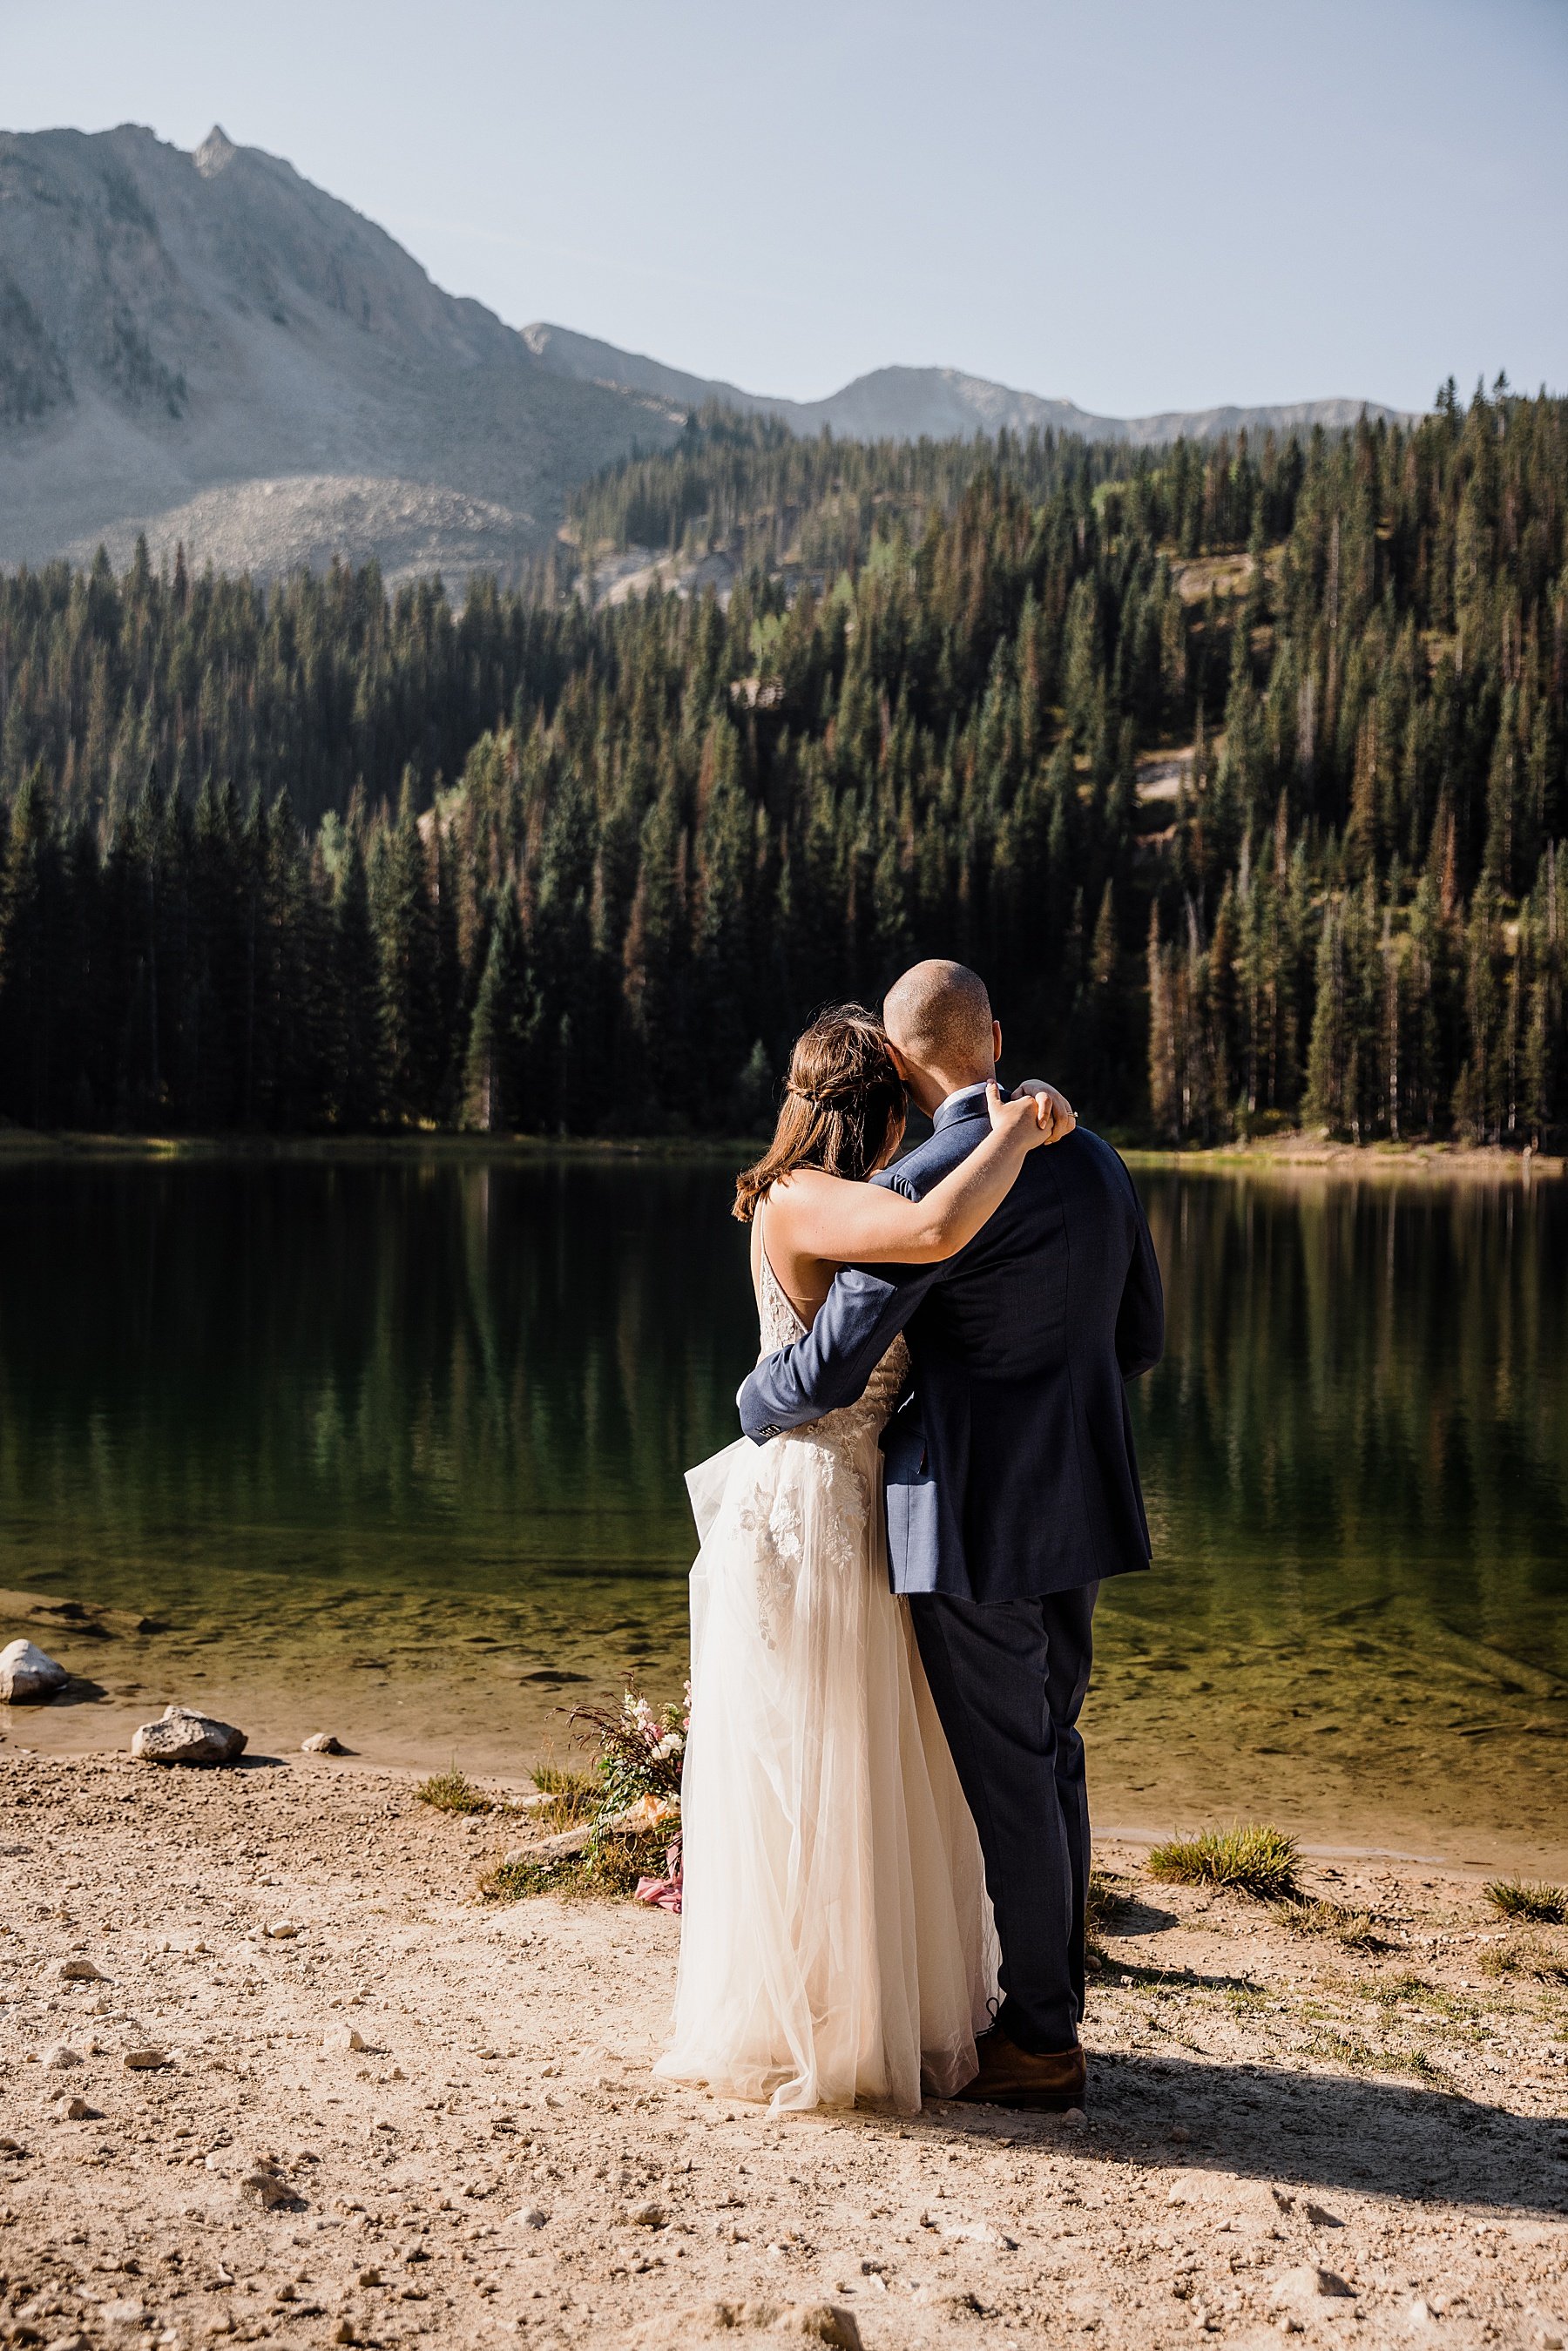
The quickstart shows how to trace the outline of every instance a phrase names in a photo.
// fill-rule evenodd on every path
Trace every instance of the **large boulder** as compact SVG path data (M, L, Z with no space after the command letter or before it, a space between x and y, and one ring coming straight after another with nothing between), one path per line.
M169 1705L161 1719L141 1726L133 1735L131 1752L136 1758L161 1763L218 1764L235 1761L245 1750L247 1741L245 1732L183 1706Z
M28 1640L19 1638L0 1651L0 1701L10 1703L41 1702L53 1698L66 1684L69 1677L68 1671Z

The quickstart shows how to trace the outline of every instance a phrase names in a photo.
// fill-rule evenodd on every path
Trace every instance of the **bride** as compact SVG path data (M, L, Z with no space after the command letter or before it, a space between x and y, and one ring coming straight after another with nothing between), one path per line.
M897 1338L858 1403L759 1447L744 1438L688 1475L702 1544L692 1575L692 1709L683 1782L683 1930L673 2038L654 2070L663 2077L791 2111L865 2102L913 2113L922 2092L950 2096L976 2074L975 2039L995 1999L998 1953L977 1840L927 1687L904 1602L889 1590L879 1436L908 1373L908 1350ZM1011 1186L1029 1151L1071 1130L1049 1091L1006 1102L989 1088L990 1136L918 1203L865 1180L894 1158L904 1133L904 1092L879 1023L859 1006L823 1012L797 1040L776 1135L766 1156L739 1178L734 1214L751 1225L751 1262L764 1355L805 1333L842 1263L929 1263L951 1257L975 1237Z

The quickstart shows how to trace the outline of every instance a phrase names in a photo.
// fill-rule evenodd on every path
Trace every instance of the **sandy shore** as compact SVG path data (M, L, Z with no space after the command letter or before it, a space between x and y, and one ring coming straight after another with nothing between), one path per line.
M1568 1933L1508 1931L1485 1906L1479 1880L1394 1865L1315 1863L1312 1891L1372 1917L1364 1949L1287 1927L1252 1903L1152 1886L1130 1845L1101 1853L1115 1888L1088 2021L1092 2095L1085 2126L944 2105L908 2122L861 2113L774 2124L758 2109L656 2087L647 2074L670 2000L679 1922L629 1907L539 1902L495 1911L476 1900L476 1875L508 1839L497 1824L430 1813L404 1775L314 1758L214 1772L162 1771L120 1759L12 1752L0 1764L0 1844L10 1890L0 1928L0 2340L16 2345L246 2342L687 2346L758 2327L885 2351L950 2342L1161 2346L1207 2332L1244 2346L1295 2332L1314 2342L1553 2345L1568 2331Z

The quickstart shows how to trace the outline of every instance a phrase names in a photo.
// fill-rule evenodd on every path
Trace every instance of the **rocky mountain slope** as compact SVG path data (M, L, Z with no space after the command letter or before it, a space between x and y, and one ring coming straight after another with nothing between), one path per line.
M1116 421L943 369L884 368L814 403L753 395L545 323L517 332L476 302L449 296L384 232L265 152L234 146L218 129L191 155L133 125L103 133L0 134L0 564L90 557L100 540L121 564L143 529L157 559L183 540L193 560L267 573L375 554L392 578L485 568L507 575L549 540L568 486L632 447L667 444L692 407L707 401L781 415L795 430L859 438L965 435L1039 425L1142 443L1238 427L1353 423L1362 405L1351 400Z
M101 538L120 559L144 527L156 556L182 537L198 559L265 570L376 552L394 573L482 563L506 571L549 536L565 486L635 444L659 444L679 429L674 405L565 378L541 366L524 339L477 303L451 298L385 233L271 157L214 134L191 156L131 126L93 137L68 131L0 138L0 562L90 554Z

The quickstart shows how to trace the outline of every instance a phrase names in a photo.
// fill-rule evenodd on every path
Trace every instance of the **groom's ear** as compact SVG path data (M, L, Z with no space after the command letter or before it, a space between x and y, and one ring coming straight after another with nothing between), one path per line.
M1002 1056L1003 1037L1000 1023L993 1018L992 1024L993 1061L999 1067Z
M886 1042L890 1057L900 1078L907 1087L910 1082L910 1067L906 1057L889 1038Z

